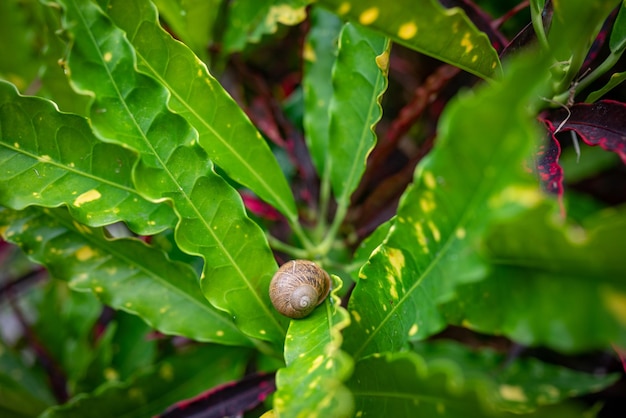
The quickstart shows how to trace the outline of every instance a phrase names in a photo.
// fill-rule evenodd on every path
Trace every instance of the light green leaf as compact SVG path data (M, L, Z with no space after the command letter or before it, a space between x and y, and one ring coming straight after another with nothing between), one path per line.
M229 316L210 305L203 296L198 286L198 279L192 270L185 264L169 261L163 253L153 249L137 239L106 239L102 230L89 228L75 222L63 209L42 209L34 207L19 212L6 209L0 210L2 233L6 240L16 244L34 260L45 266L53 277L67 281L73 290L93 292L109 306L137 315L156 329L166 334L180 335L200 341L212 341L232 345L251 345L251 341L236 328Z
M278 30L278 24L289 25L295 25L303 21L306 17L305 7L315 0L240 0L230 3L227 26L223 41L225 52L230 53L242 50L249 43L257 43L263 35L274 33Z
M368 263L361 269L359 281L351 297L349 307L354 323L346 331L346 349L358 358L367 354L401 349L408 339L424 338L442 329L446 324L437 310L437 304L453 298L457 284L483 279L487 267L475 251L486 227L494 218L510 215L541 200L542 196L535 181L524 168L525 161L539 137L529 104L536 103L545 75L545 61L532 56L522 56L511 66L502 82L478 90L475 94L462 96L448 106L440 121L438 139L433 150L417 167L414 182L403 195L395 220L386 239L373 253Z
M265 141L241 109L208 71L205 65L184 45L176 41L159 26L156 10L151 3L139 0L109 0L106 10L113 22L126 32L136 52L138 69L155 78L170 92L168 103L172 110L184 117L198 132L198 140L214 163L222 169L233 179L251 190L296 223L298 216L293 196L284 175Z
M462 324L466 327L491 334L502 334L522 344L546 346L567 352L609 348L613 344L626 347L626 265L623 260L626 243L626 210L622 208L592 214L584 227L563 224L554 220L554 207L545 205L507 223L496 224L486 239L487 257L496 265L486 281L460 288L463 298L445 305L442 309L453 323Z
M174 225L175 215L168 205L151 203L140 196L132 183L131 170L137 155L117 145L101 143L92 133L86 120L78 116L60 113L52 103L40 98L19 96L13 85L0 81L0 203L14 209L21 209L30 205L52 207L67 205L73 216L81 222L93 226L101 226L123 221L135 232L147 235L156 233Z
M113 382L102 385L94 393L78 395L66 404L50 408L40 417L45 418L100 418L104 416L113 417L151 417L162 413L172 404L195 396L202 392L226 382L240 378L244 373L249 352L239 348L207 345L194 347L181 354L166 359L147 370L142 372L125 382Z
M608 82L600 89L589 94L585 101L587 103L592 103L597 101L603 96L626 80L626 72L619 72L611 75Z
M342 342L341 332L350 322L348 312L340 306L340 299L337 294L342 284L338 276L332 276L333 290L330 297L307 318L298 320L292 320L285 341L285 359L287 367L279 370L276 377L277 391L274 397L274 408L278 416L288 417L301 416L331 416L337 418L353 416L353 401L352 396L343 384L352 371L353 360L340 350Z
M542 362L534 358L512 358L489 349L471 350L466 346L450 341L434 341L415 344L414 349L430 367L447 364L451 368L461 369L466 380L480 380L489 382L492 387L488 397L494 404L498 410L507 411L519 414L526 414L546 405L556 404L570 398L599 391L611 385L618 379L620 375L589 374Z
M368 417L412 417L416 416L454 418L518 417L518 414L508 413L499 409L494 394L497 390L491 379L466 373L460 364L452 361L427 361L412 351L366 357L355 364L355 370L348 384L355 397L357 416ZM567 404L543 408L526 416L536 418L568 418L581 415L582 411Z
M485 79L492 79L501 72L500 61L487 36L476 28L460 8L445 9L435 0L406 0L387 2L382 8L379 1L373 0L348 1L344 0L321 0L320 5L327 7L341 16L377 30L389 37L395 42L463 69Z
M95 97L90 110L92 125L95 132L104 139L123 144L137 151L141 157L133 172L136 188L154 201L170 200L180 219L176 231L176 239L180 248L190 254L203 256L205 262L201 283L205 296L217 308L229 313L239 328L247 335L282 345L287 321L271 308L268 291L270 278L276 269L276 264L261 228L248 218L240 196L228 183L214 172L212 164L203 149L198 146L195 132L184 118L169 111L167 105L169 92L152 78L135 71L135 55L123 32L112 24L97 6L87 1L64 0L64 26L73 39L73 44L68 60L73 84L79 90L89 92Z
M333 92L332 77L332 69L336 59L338 45L337 44L342 25L340 19L334 14L318 7L312 7L310 15L311 28L307 35L304 47L303 56L304 63L302 84L304 92L304 103L305 109L303 123L308 150L318 173L323 174L325 169L329 140L329 128L330 122L329 107Z
M382 116L381 98L387 86L387 74L389 62L390 44L388 39L365 27L348 23L343 28L340 35L338 56L333 71L333 94L330 105L330 121L328 151L328 158L330 162L330 179L339 207L347 207L352 194L358 185L364 171L367 158L376 143L375 126Z

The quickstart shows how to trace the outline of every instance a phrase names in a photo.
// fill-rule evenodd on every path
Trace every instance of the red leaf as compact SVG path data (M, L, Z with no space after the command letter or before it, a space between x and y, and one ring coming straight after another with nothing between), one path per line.
M603 149L617 153L626 165L626 103L609 100L603 100L592 104L575 104L569 110L569 114L566 109L558 109L545 115L545 121L549 121L553 125L549 128L554 135L555 126L560 131L575 131L586 144L593 146L600 145Z
M162 415L157 416L157 418L221 418L225 416L236 416L255 407L265 400L268 395L275 391L274 373L269 374L257 374L249 376L240 381L226 384L210 390L188 400L180 402L167 409Z
M537 155L537 168L541 181L543 189L547 192L561 197L563 193L563 171L558 162L560 156L561 150L560 144L553 134L550 134L547 139L547 143L541 145ZM550 123L551 122L547 122L548 128L551 133L554 130Z

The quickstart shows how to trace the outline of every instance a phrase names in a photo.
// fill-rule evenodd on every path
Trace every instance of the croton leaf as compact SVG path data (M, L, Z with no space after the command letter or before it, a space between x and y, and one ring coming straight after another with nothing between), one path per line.
M227 173L229 177L248 188L293 221L297 221L297 213L293 196L284 175L266 142L241 109L212 75L208 72L207 68L186 46L175 40L159 25L157 11L150 2L139 0L99 0L107 5L103 8L116 25L125 31L136 52L138 69L159 81L171 93L168 99L170 108L186 119L197 130L199 143L214 163Z
M352 370L352 359L340 350L343 338L341 332L350 322L349 316L346 310L340 306L340 299L337 295L341 288L341 280L336 276L332 276L333 290L330 297L307 318L291 322L285 342L285 355L286 367L279 370L276 377L277 391L274 397L274 410L278 416L288 417L299 416L331 416L339 418L353 416L353 401L352 396L343 383L349 376Z
M232 345L252 345L251 341L237 329L228 315L214 308L203 296L198 285L198 278L192 269L185 264L171 261L160 251L153 249L138 239L107 239L101 229L93 229L77 223L62 208L54 209L31 207L22 211L0 210L0 223L5 239L21 247L32 259L46 267L55 278L67 281L74 290L93 292L108 305L139 316L156 329L166 334L180 335L201 341L212 341Z
M460 369L467 380L473 379L491 382L491 393L489 397L499 410L523 414L533 411L542 406L560 403L568 398L599 391L615 382L619 378L619 374L590 374L543 362L534 358L514 358L487 348L473 350L464 345L450 341L436 341L432 342L422 342L414 344L414 351L421 355L428 365L443 364L455 365Z
M554 135L547 135L545 142L540 146L536 156L537 160L536 165L543 189L547 192L562 197L563 193L563 170L558 162L561 152L561 147L559 142ZM547 121L548 130L554 127Z
M51 207L66 205L76 219L90 226L101 226L123 221L136 233L149 235L173 226L175 222L175 214L168 205L149 202L136 191L131 178L131 169L137 158L136 154L117 145L103 143L93 135L86 120L78 116L59 112L53 103L43 99L19 95L15 87L8 83L0 81L0 204L16 209L21 209L29 205L37 205Z
M259 41L263 35L274 33L278 30L278 24L293 25L300 23L307 17L305 7L314 0L241 0L229 3L228 18L228 24L223 40L225 51L229 54L243 49L247 43Z
M222 418L228 416L236 416L256 407L269 395L275 391L275 374L257 373L246 377L238 381L229 382L204 392L193 398L178 403L169 408L162 414L157 417L162 418L189 418L201 416L203 418Z
M155 416L163 411L169 406L183 399L192 397L212 386L216 386L241 377L245 370L249 355L249 351L245 349L212 345L206 345L191 348L175 356L169 357L157 364L141 372L124 382L112 382L104 384L92 393L80 394L64 405L49 408L41 417L46 418L66 418L70 417L95 418L106 416L146 416Z
M356 406L356 416L372 417L393 416L409 416L446 417L453 418L516 417L520 415L503 411L496 400L498 390L494 383L493 377L466 372L460 362L447 360L442 361L434 357L431 361L413 352L399 352L365 357L356 363L354 372L347 384L354 394ZM525 417L566 418L580 415L582 410L566 405L561 405L554 407L541 408ZM520 392L513 389L505 394L511 397Z
M322 174L325 170L327 152L329 141L329 132L330 116L328 110L333 92L332 75L332 69L336 59L339 34L342 27L342 22L336 15L322 8L313 6L310 15L310 22L311 26L305 41L303 55L303 77L304 105L303 126L308 149L318 173Z
M0 342L0 415L7 417L21 417L36 416L43 412L47 407L55 403L52 393L47 385L46 377L41 368L24 358L22 354L7 347L4 342Z
M153 78L136 71L135 52L122 30L112 24L99 7L90 1L63 0L63 24L73 41L67 61L73 84L78 90L89 92L94 98L90 110L92 129L104 140L122 144L137 151L140 159L133 172L135 185L140 192L155 201L170 200L180 219L176 229L176 239L180 248L188 253L202 256L205 261L201 283L205 295L214 306L229 313L243 332L252 337L270 341L281 345L286 331L286 320L271 308L268 291L270 278L276 269L276 264L263 233L258 225L248 218L240 196L224 179L216 174L205 152L198 144L196 132L183 117L170 111L167 104L170 92Z
M543 76L541 69L546 60L524 55L509 69L503 81L484 88L473 95L463 96L450 104L440 120L438 141L432 151L417 167L414 182L403 195L396 217L384 242L374 250L368 262L360 271L360 279L350 299L349 308L354 324L346 329L346 350L358 357L372 353L400 350L409 338L423 338L441 329L446 323L437 310L437 304L454 297L457 283L475 281L484 277L486 266L475 251L487 225L496 217L511 215L524 208L535 205L542 197L535 181L523 166L539 134L527 106L539 97Z
M626 104L611 100L603 100L593 104L579 103L575 104L569 108L561 108L544 112L538 118L544 122L549 135L545 143L540 148L537 158L537 168L544 188L547 192L552 193L561 197L563 193L563 171L559 163L561 148L560 142L564 137L557 133L564 132L574 132L589 146L599 146L605 150L615 152L626 164Z
M333 92L329 108L330 116L329 141L328 146L331 184L340 208L347 207L352 193L358 185L365 168L367 158L376 143L375 126L382 116L381 98L387 86L387 74L389 62L390 40L366 27L347 23L340 32L338 54L332 74Z
M201 58L206 58L208 48L214 29L214 25L219 13L222 0L155 0L154 3L158 8L160 13L179 39L183 42Z
M544 204L508 222L495 224L485 240L486 256L494 266L487 279L481 282L462 286L459 290L463 297L446 304L442 309L451 323L457 324L482 332L507 336L517 342L528 345L541 345L568 352L609 348L611 343L626 347L626 265L623 261L623 250L626 245L626 211L622 208L593 213L581 226L555 223L553 206Z
M593 104L581 103L575 104L568 109L560 108L541 116L542 120L549 122L548 128L551 134L563 131L575 131L585 143L591 146L599 146L606 150L617 153L626 165L626 103L610 100L602 100Z
M460 8L445 9L436 0L405 0L389 2L381 8L379 2L371 0L348 1L344 0L320 0L319 4L335 12L340 16L373 28L400 44L463 69L485 79L491 79L500 72L500 61L487 36L476 28Z

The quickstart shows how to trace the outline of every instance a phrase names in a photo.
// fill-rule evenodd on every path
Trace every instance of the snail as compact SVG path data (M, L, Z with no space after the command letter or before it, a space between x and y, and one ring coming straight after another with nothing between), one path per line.
M292 260L282 265L275 274L271 280L269 293L273 305L281 314L294 319L302 318L310 314L318 305L322 303L329 293L331 283L329 274L312 261L304 260Z

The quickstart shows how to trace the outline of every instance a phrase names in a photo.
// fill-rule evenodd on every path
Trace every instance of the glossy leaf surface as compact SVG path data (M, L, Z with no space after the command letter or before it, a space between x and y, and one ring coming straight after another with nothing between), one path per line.
M164 333L184 336L201 341L213 341L231 345L251 345L250 341L235 326L229 317L209 304L200 291L197 278L193 271L185 264L169 261L162 252L153 249L137 239L106 239L102 230L89 228L75 222L63 209L31 209L18 212L5 209L0 212L4 238L18 245L34 260L44 265L55 278L67 281L72 289L93 292L108 305L138 315L155 328Z
M168 205L151 203L145 199L136 191L131 178L131 171L137 157L131 151L115 145L102 143L92 133L86 120L78 116L60 113L53 103L39 98L20 96L12 85L0 81L0 203L14 209L21 209L30 205L52 207L67 205L75 218L88 225L99 226L125 221L133 231L143 234L152 234L174 225L175 214Z
M542 198L532 177L524 170L524 163L535 143L537 132L527 106L535 100L542 81L541 62L529 56L512 66L504 80L470 96L463 97L450 105L440 121L438 141L432 151L416 168L414 182L403 195L397 215L386 239L372 254L368 263L361 269L360 280L351 297L349 307L354 324L346 330L346 348L358 358L371 353L400 350L408 339L423 338L441 329L446 323L437 311L437 304L453 297L457 284L483 279L486 267L476 253L476 247L486 227L494 217L509 215L525 207L532 206ZM531 67L536 77L528 76ZM482 127L491 126L487 133ZM523 72L526 76L517 78Z
M352 396L343 383L350 375L352 368L352 359L341 350L342 340L341 332L350 322L348 312L340 306L340 300L336 293L341 289L341 281L333 275L333 290L330 297L307 318L299 320L292 320L285 341L285 359L287 367L279 370L276 377L278 391L274 397L274 409L277 416L289 417L294 416L318 416L351 417L353 413L353 403Z
M166 102L172 110L182 116L197 131L199 143L214 163L222 169L233 179L251 190L292 220L298 218L293 197L283 174L267 144L244 113L219 83L208 71L205 65L186 46L175 40L159 26L156 10L149 2L138 0L108 0L106 10L113 22L126 32L136 54L138 69L159 81L170 92Z
M95 97L90 113L94 130L105 140L121 143L139 152L140 161L135 168L134 179L138 190L155 201L168 200L172 202L180 220L176 230L176 240L181 249L188 253L202 256L205 262L201 283L205 295L214 306L229 313L243 332L252 337L276 342L282 341L285 330L284 320L271 308L268 294L269 282L276 265L263 234L259 227L247 217L239 194L223 179L216 174L204 150L198 146L195 132L185 119L169 110L167 106L168 90L152 78L135 71L135 55L122 30L113 25L98 7L90 2L63 1L65 12L64 25L73 37L74 42L68 61L74 85L82 91L90 91Z
M333 190L339 205L347 206L351 195L358 185L365 169L367 157L376 143L375 126L382 116L381 97L387 86L387 73L389 64L390 40L364 27L347 23L340 33L338 56L332 73L333 95L330 104L330 124L328 148L330 169L330 178Z
M500 73L500 62L486 35L478 30L461 10L457 8L447 10L434 0L422 0L418 1L406 0L390 2L381 7L379 2L373 0L357 1L331 0L323 0L319 3L343 17L378 30L389 37L395 42L468 71L485 79L491 79Z

